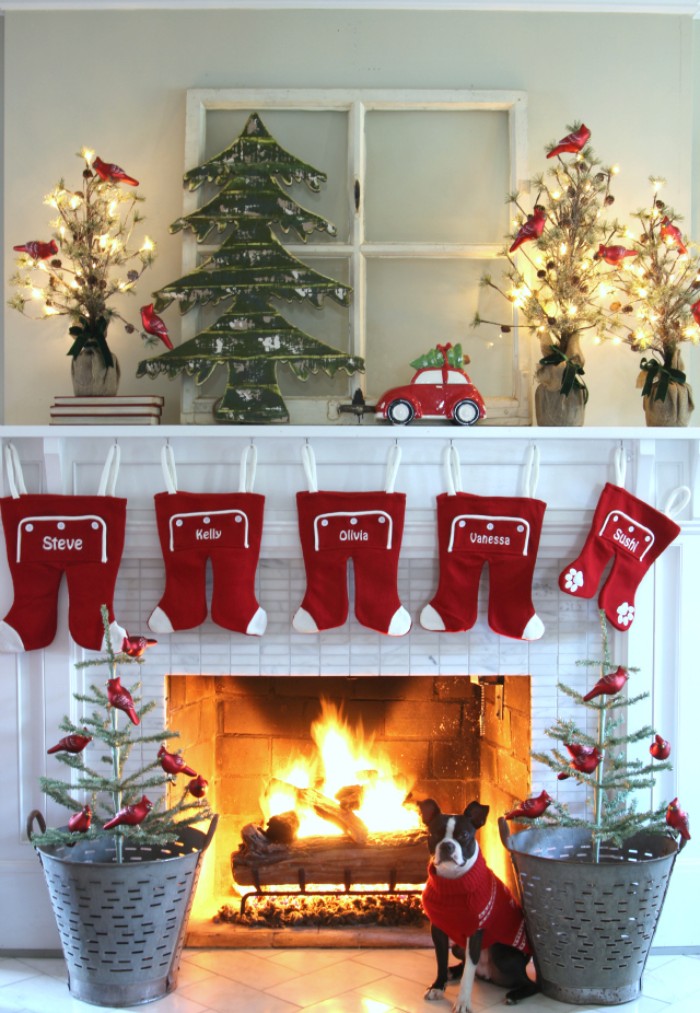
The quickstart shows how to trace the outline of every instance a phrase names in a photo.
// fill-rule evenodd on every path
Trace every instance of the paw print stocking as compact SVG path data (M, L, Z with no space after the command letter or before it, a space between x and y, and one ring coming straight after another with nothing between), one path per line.
M71 636L79 646L96 651L102 649L104 636L100 605L107 605L113 646L119 649L126 631L114 621L113 597L124 544L127 500L113 496L119 464L119 449L116 445L111 448L102 476L97 496L75 495L27 494L15 446L8 445L5 450L10 495L0 500L0 508L14 593L13 605L0 625L0 652L12 653L40 649L52 643L56 634L59 586L65 573L69 599L68 619Z
M546 504L530 495L521 497L483 497L462 492L459 460L455 448L449 447L446 454L447 493L437 496L437 511L440 578L436 595L421 611L420 622L424 628L435 631L459 632L471 629L477 618L479 582L484 565L489 566L489 589L488 622L494 632L511 638L530 641L542 638L544 625L534 609L531 592L533 575ZM534 492L532 458L525 483Z
M635 616L635 593L642 579L653 563L678 535L681 529L666 513L660 512L618 485L606 483L594 513L592 525L580 555L561 572L559 579L560 590L577 597L591 598L595 595L604 569L612 558L613 563L609 574L599 594L598 603L612 625L621 632L630 628ZM683 486L684 497L689 491Z
M254 446L247 447L242 456L239 492L218 494L178 492L174 458L171 446L165 445L162 454L163 471L168 491L154 496L158 532L165 566L166 584L162 598L148 620L149 629L157 633L168 633L200 626L207 617L206 586L206 561L211 560L213 580L211 615L213 622L226 629L250 635L262 635L266 629L267 615L258 603L254 587L263 527L264 496L252 492L257 455Z
M313 633L343 625L348 616L347 564L352 560L355 580L355 616L363 626L391 636L408 634L411 624L410 615L399 600L397 586L398 561L402 538L405 512L405 495L392 491L400 456L399 447L393 447L387 470L386 491L351 493L318 491L313 449L308 444L303 447L303 460L310 491L297 493L299 529L308 587L300 607L293 618L292 625L298 632Z

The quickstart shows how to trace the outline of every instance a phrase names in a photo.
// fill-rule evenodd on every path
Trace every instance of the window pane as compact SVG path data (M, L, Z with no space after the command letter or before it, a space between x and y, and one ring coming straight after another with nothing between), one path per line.
M463 349L472 359L466 370L483 396L511 396L513 391L513 333L501 334L498 327L484 326L475 329L470 325L477 310L483 318L508 323L510 316L509 306L497 293L479 286L480 276L487 271L497 280L498 266L492 262L469 260L410 261L378 258L368 261L367 280L367 388L373 398L392 387L409 382L414 372L409 363L439 343L461 344Z
M367 165L365 189L366 239L371 242L406 242L501 243L508 230L508 210L504 200L509 190L509 130L507 113L495 111L381 111L367 112Z
M326 233L315 232L311 237L312 242L347 241L349 234L349 193L347 144L348 116L346 112L324 111L275 110L262 107L258 110L216 110L207 112L205 160L212 157L228 147L241 132L250 113L254 111L258 112L267 130L289 154L327 174L327 181L316 195L304 184L295 184L288 190L299 204L332 222L338 230L337 237L329 238Z

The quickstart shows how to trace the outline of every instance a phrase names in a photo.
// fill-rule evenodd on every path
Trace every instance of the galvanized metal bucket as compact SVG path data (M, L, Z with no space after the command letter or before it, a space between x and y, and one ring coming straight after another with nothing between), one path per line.
M124 863L116 864L113 837L58 846L35 846L46 879L68 971L68 987L73 997L98 1006L122 1007L145 1003L161 998L176 987L181 954L202 857L213 836L219 816L214 815L206 834L191 827L184 827L177 843L166 847L140 847L124 843ZM28 828L30 840L34 821L45 828L42 814L35 810L29 815Z
M527 929L543 994L567 1003L613 1005L627 1002L640 995L642 975L662 908L678 848L669 836L641 833L626 841L621 848L602 844L599 864L594 862L591 836L588 831L563 828L529 829L511 836L505 818L498 821L502 840L510 854L520 888Z

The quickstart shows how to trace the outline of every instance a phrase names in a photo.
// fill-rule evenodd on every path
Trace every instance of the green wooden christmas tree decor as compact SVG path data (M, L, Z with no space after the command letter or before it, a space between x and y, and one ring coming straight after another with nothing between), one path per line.
M63 780L53 775L39 779L44 793L72 813L65 828L51 828L31 836L33 845L58 845L110 836L114 838L116 862L122 862L124 841L142 845L164 846L177 840L182 828L213 817L208 804L202 799L207 782L184 762L180 754L166 751L165 741L177 737L179 733L167 730L145 733L141 721L155 706L155 702L141 703L139 680L129 688L121 685L119 670L123 665L142 664L146 638L128 638L116 651L111 642L107 609L102 605L106 649L104 655L79 663L75 667L106 667L108 676L107 687L91 684L87 693L73 696L85 709L76 722L65 716L59 727L66 735L47 751L69 771L70 780ZM177 787L181 797L171 806L161 792L164 787L175 782L177 774L182 775ZM143 762L140 767L129 769L129 755L138 744ZM157 799L153 804L145 794L149 791Z
M185 174L184 182L192 191L209 182L221 188L217 196L173 223L171 231L190 230L201 243L214 231L229 233L217 251L193 271L155 293L156 310L160 312L176 300L183 314L197 305L227 303L224 314L180 346L160 356L141 361L137 375L177 374L185 372L202 385L220 365L228 368L228 382L223 396L214 407L214 419L226 423L259 423L288 422L289 415L277 382L277 366L285 362L300 380L321 370L332 376L340 369L350 374L364 370L363 360L326 344L288 322L274 306L274 301L303 302L321 307L326 296L345 307L349 302L352 289L310 268L287 251L277 237L276 229L286 234L291 230L304 242L314 231L336 235L335 225L299 205L285 188L300 182L316 193L327 176L285 151L268 132L256 112L249 117L241 134L220 154Z

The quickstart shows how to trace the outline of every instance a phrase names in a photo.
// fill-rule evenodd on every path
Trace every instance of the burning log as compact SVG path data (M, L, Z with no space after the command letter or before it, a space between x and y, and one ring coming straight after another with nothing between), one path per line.
M231 857L234 882L242 886L275 886L298 883L303 889L308 884L343 884L348 888L353 884L385 884L392 888L398 883L419 884L425 882L428 856L425 829L371 834L360 844L345 837L339 838L319 836L299 839L287 846L268 841L262 832L253 833L249 824L242 832L244 843Z
M264 834L268 841L276 843L289 844L295 839L299 828L299 818L295 811L290 811L285 813L274 815L269 819Z
M346 808L313 788L298 788L277 779L272 779L270 786L272 790L277 786L282 787L288 791L293 791L298 804L311 808L317 815L341 828L345 834L358 844L366 843L368 836L368 830L365 824L350 808Z

